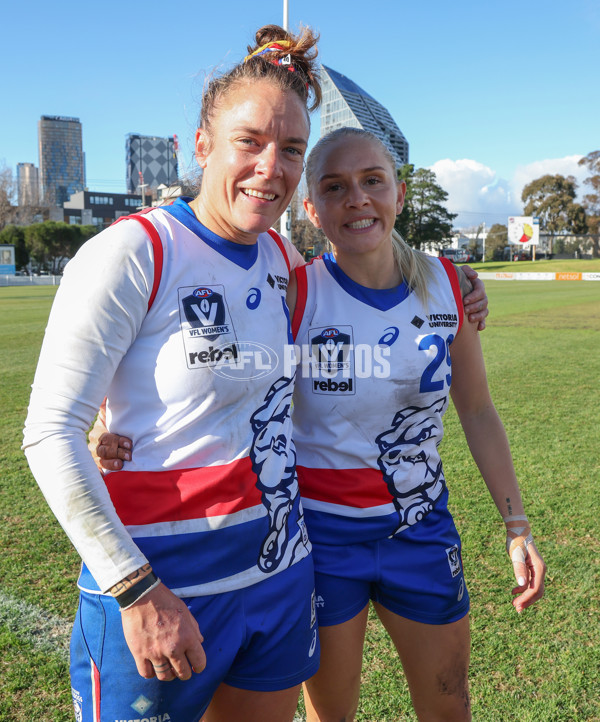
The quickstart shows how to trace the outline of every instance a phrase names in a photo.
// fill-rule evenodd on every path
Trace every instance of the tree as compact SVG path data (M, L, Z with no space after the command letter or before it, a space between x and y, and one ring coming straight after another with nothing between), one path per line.
M0 244L14 245L15 251L15 266L18 271L29 264L29 254L26 249L24 227L12 225L6 225L0 232Z
M321 230L314 227L312 223L307 219L302 219L296 218L293 222L293 229L292 238L295 246L307 261L314 256L319 255L326 250L327 240Z
M412 164L405 164L398 172L399 180L406 182L407 186L406 196L403 210L396 220L395 228L412 247L419 248L424 244L431 242L441 244L449 240L452 232L452 222L457 214L450 213L444 206L449 195L438 185L436 177L433 171L421 168L416 170Z
M580 159L579 164L587 167L591 175L582 182L591 188L591 192L584 196L583 203L587 213L587 219L589 231L592 235L592 254L595 258L600 257L600 150L597 150Z
M307 261L314 256L319 255L326 249L327 244L327 240L321 230L316 228L308 219L304 211L302 202L307 193L304 180L295 192L291 203L292 211L292 240L294 245Z
M485 260L503 260L504 247L508 245L508 230L506 225L502 224L494 224L490 229L487 235L485 246Z
M25 227L25 246L31 257L40 268L45 268L54 274L59 274L65 261L72 257L83 243L97 232L96 226L88 225L82 226L69 224L62 222L47 221Z
M554 237L561 232L576 235L586 233L587 227L586 212L582 205L575 201L577 185L575 178L571 176L566 177L558 175L546 175L531 182L523 188L521 198L524 204L524 215L538 216L540 220L540 227L551 236L551 253L553 248Z
M0 230L11 221L15 209L12 204L15 192L15 187L12 169L6 166L4 162L0 166Z

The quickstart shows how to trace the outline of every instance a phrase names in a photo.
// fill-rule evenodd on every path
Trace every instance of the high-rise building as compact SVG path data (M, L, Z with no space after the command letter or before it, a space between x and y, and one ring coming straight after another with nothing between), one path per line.
M85 163L82 145L82 127L78 118L58 116L41 116L38 126L39 152L39 165L40 187L42 196L41 201L48 205L61 206L75 192L83 190L85 186Z
M322 89L323 93L321 109L321 137L342 126L362 128L371 132L379 138L391 152L396 161L396 166L399 167L409 162L409 147L406 139L387 109L351 80L340 73L326 66L322 66Z
M38 168L32 163L25 162L17 164L17 179L18 205L22 207L27 206L34 207L39 205L40 194L39 189L39 177Z
M144 190L155 190L161 184L168 186L175 184L178 179L178 173L176 143L174 136L166 138L129 134L126 140L126 186L127 192L132 193L140 192L140 186L144 185Z

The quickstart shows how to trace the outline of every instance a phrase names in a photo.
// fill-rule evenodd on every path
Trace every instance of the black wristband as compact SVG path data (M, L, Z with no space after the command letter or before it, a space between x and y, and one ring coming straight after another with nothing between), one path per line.
M122 609L129 607L133 604L155 585L160 581L154 572L150 572L147 576L125 591L117 596L114 597Z

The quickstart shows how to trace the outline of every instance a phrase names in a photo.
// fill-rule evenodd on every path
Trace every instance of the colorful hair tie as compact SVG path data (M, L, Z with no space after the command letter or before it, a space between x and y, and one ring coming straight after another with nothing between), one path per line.
M252 53L244 58L243 62L247 62L251 57L262 55L269 52L283 51L292 45L291 41L283 40L268 43L260 47ZM269 60L272 64L284 66L291 72L296 72L296 69L292 61L290 52L286 56ZM306 92L308 93L309 89L309 83L305 81Z
M247 61L254 56L261 55L267 52L281 51L286 49L290 47L292 43L286 40L282 40L280 41L274 41L266 44L260 47L245 57L243 62Z

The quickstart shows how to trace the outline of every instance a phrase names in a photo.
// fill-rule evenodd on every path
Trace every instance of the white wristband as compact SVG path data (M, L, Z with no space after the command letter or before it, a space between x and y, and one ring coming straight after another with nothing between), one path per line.
M503 520L507 526L506 530L507 534L506 544L507 552L513 563L518 562L524 563L528 552L528 547L533 541L530 526L527 517L523 515L503 517Z

